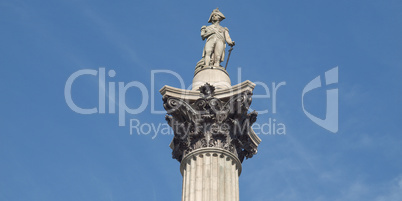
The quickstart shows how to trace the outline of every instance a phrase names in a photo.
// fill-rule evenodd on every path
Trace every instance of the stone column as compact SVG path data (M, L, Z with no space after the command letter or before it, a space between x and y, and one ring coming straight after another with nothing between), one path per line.
M239 178L241 171L241 161L232 153L223 149L217 148L201 148L192 152L182 160L180 169L183 176L182 201L239 201Z
M208 83L201 85L198 90L186 90L165 86L159 91L163 95L164 107L167 112L166 119L168 123L172 128L174 132L174 136L170 146L172 150L172 157L181 163L181 171L183 178L183 182L182 201L239 201L239 178L241 171L241 164L245 158L250 158L257 153L257 149L258 145L261 141L251 128L252 124L256 121L257 113L255 112L248 113L252 94L255 84L249 81L246 81L237 85L229 87L219 82L213 83L223 87L216 90L214 86ZM206 69L202 71L216 71L216 69ZM200 85L202 82L195 79Z

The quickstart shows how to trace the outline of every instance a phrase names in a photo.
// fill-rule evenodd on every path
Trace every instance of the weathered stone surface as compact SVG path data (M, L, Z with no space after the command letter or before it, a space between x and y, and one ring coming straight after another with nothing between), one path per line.
M249 90L244 90L240 87L232 87L239 90L235 91L231 88L225 90L228 94L221 94L221 98L216 98L214 94L220 91L215 91L215 87L207 83L200 88L199 99L185 99L190 96L170 93L168 96L167 90L162 89L161 92L163 96L164 106L168 114L166 117L167 122L172 128L174 132L174 137L170 146L173 151L172 153L174 158L180 161L188 154L197 149L208 147L212 147L224 149L232 153L242 161L245 157L250 158L257 153L257 147L261 140L256 136L251 127L256 120L257 114L255 111L250 113L247 112L251 103L252 90L255 85L250 89L246 82L239 85L244 86ZM186 92L191 93L186 90L181 91Z
M186 156L181 163L180 169L183 177L182 201L239 201L239 176L241 172L241 163L235 155L228 151L217 148L208 147L195 150Z

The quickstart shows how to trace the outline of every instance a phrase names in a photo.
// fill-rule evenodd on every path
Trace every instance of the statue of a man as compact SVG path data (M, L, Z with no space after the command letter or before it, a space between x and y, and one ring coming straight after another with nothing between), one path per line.
M225 27L220 26L220 23L225 17L219 10L217 7L211 14L208 22L213 24L209 26L202 26L201 31L201 36L203 40L207 39L204 48L203 52L204 66L211 66L218 67L220 66L220 62L224 61L224 56L225 52L226 42L231 46L235 46L235 42L231 40L229 34L229 30Z

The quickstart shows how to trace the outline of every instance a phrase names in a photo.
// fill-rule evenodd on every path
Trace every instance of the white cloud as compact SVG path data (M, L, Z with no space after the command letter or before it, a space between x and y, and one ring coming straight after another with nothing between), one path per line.
M400 175L394 179L391 183L392 184L387 185L388 192L386 192L386 194L378 196L375 200L376 201L401 201L402 199L402 175Z

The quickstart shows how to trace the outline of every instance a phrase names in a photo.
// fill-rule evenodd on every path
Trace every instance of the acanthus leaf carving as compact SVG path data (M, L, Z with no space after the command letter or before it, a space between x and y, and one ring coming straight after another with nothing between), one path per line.
M251 102L252 91L245 91L239 94L234 95L225 101L215 98L214 93L215 88L207 83L200 87L200 98L191 103L188 101L174 97L164 96L163 98L165 111L167 111L166 120L172 128L174 132L174 138L172 142L172 157L180 161L185 155L194 150L205 147L215 147L225 149L237 155L242 162L244 157L251 158L257 151L257 146L250 138L251 126L256 120L257 112L247 113Z

